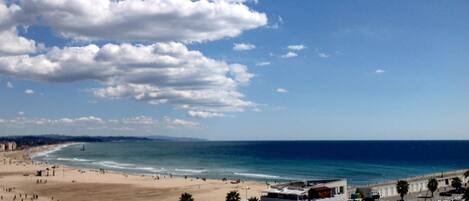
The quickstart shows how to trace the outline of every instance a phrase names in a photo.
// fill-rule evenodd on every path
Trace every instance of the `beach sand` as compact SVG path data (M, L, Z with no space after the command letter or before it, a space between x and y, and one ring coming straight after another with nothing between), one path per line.
M128 200L140 200L177 201L181 193L187 192L192 194L195 200L206 201L220 201L225 200L226 193L236 189L244 200L246 196L246 192L245 188L249 186L248 197L254 196L259 197L262 190L268 187L265 183L248 181L237 184L231 184L230 181L225 181L208 179L204 181L200 179L193 178L171 177L167 176L163 178L162 175L158 180L155 176L132 175L116 172L107 172L103 173L97 170L87 170L61 166L55 169L55 176L52 176L53 172L52 168L53 164L33 164L29 157L31 153L42 151L53 148L53 146L45 146L11 152L0 152L0 196L4 196L4 200L12 200L13 196L17 196L17 200L30 200L32 194L37 194L40 200L85 201L94 200L105 201ZM44 170L50 167L49 176L35 177L36 170ZM24 194L28 194L28 198L24 199ZM11 189L11 193L5 191Z

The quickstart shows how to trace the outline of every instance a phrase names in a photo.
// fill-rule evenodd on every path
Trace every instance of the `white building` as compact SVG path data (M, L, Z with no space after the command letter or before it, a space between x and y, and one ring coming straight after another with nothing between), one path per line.
M17 146L15 142L0 142L0 151L11 151L16 150L16 146Z
M428 189L427 186L429 179L433 178L437 179L438 183L438 188L451 187L451 182L454 177L458 177L464 182L466 180L463 175L465 170L458 170L460 171L455 171L436 174L424 175L425 176L414 177L403 179L408 182L409 186L409 193L427 193ZM383 183L366 186L371 189L371 193L374 195L379 195L380 198L383 198L395 196L400 196L397 192L396 185L397 181L391 181Z
M344 179L338 180L318 180L302 181L292 182L275 185L270 186L270 188L262 191L261 201L293 201L291 200L302 201L314 200L321 201L343 201L347 200L347 181Z

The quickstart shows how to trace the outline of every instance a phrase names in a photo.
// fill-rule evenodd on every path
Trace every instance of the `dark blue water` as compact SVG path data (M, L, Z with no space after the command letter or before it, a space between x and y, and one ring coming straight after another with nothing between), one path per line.
M55 152L37 156L38 159L80 167L99 168L153 174L163 174L184 175L214 178L236 178L262 180L317 179L324 178L347 178L351 184L364 184L405 177L437 172L467 168L469 167L469 141L270 141L222 142L211 141L207 142L132 142L90 143L86 144L86 151L80 151L81 145L74 145L66 147Z

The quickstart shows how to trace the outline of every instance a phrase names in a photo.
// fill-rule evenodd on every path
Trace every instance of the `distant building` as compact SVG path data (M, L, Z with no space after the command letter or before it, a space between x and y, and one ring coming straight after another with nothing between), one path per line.
M431 174L417 177L413 177L404 179L401 179L408 182L409 186L409 193L427 193L428 189L427 186L429 179L434 178L438 181L438 187L440 188L451 187L451 182L454 177L460 177L461 181L465 181L463 176L464 170L458 170L460 171L455 171L435 174ZM396 186L397 181L391 181L382 183L370 185L363 187L357 188L363 191L366 189L370 191L372 196L378 196L381 198L391 197L395 196L399 196L397 191Z
M12 141L8 142L0 142L0 151L12 151L16 150L17 146L16 142Z
M343 201L347 200L347 180L342 180L336 179L334 180L317 180L301 181L285 183L276 185L272 185L269 189L262 191L261 201L289 201L293 200L298 201L307 201L311 200L322 201Z

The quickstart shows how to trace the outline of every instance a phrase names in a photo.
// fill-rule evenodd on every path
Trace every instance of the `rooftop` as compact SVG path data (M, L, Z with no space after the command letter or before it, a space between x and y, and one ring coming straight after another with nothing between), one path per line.
M297 181L273 185L268 189L267 189L261 192L266 193L273 193L284 194L301 195L305 195L309 189L314 188L322 189L327 187L325 184L338 181L343 181L339 179L330 179L328 180L313 180Z

